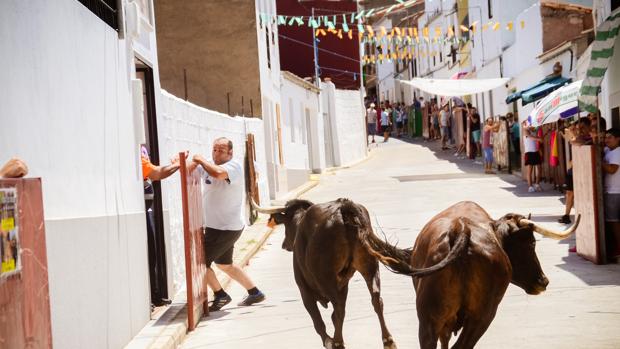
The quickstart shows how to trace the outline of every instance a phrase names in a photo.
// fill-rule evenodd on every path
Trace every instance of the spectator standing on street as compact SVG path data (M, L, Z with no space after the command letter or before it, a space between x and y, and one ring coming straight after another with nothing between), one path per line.
M528 192L532 193L538 191L543 191L539 184L541 172L541 165L542 161L538 147L538 142L541 142L541 138L537 134L535 128L530 126L526 129L524 137L524 144L526 173L528 184ZM526 121L524 121L524 125L526 128Z
M586 117L583 117L563 131L562 136L568 140L571 147L574 145L583 145L592 144L592 139L589 133L591 127L591 123L590 119ZM572 160L568 164L565 179L565 183L563 188L565 192L565 214L557 221L561 223L568 224L571 224L570 215L571 211L574 205L573 173ZM572 252L577 251L573 248Z
M482 147L484 155L484 159L485 173L488 174L496 174L492 169L493 161L493 146L491 140L491 134L498 131L500 126L499 122L494 123L493 118L489 117L486 121L483 129L482 142Z
M213 144L212 159L208 160L199 155L194 155L190 170L198 166L203 184L203 198L205 213L204 217L205 229L205 255L207 270L207 283L214 292L214 299L208 310L216 312L233 300L224 290L211 267L212 261L226 274L246 289L248 294L238 305L247 306L264 301L266 297L256 286L244 270L233 264L234 243L240 238L245 226L244 207L243 203L244 185L243 167L240 162L233 158L233 143L224 136L215 140Z
M409 136L409 118L410 112L412 117L414 117L415 109L413 105L413 104L410 106L406 106L404 102L403 105L403 132L405 136Z
M403 106L399 104L395 111L394 110L396 125L396 137L400 138L401 136L403 125L403 115L404 111L403 110Z
M439 127L439 123L437 106L433 104L431 104L430 109L430 138L431 140L435 140L439 138L438 133Z
M381 113L381 132L383 133L384 137L384 142L387 142L389 138L390 129L391 121L389 115L389 111L384 109Z
M367 128L368 136L372 136L372 143L375 143L375 138L377 123L376 125L377 117L377 113L375 109L375 104L371 103L369 108L366 110L366 114ZM368 140L367 138L367 142L368 144Z
M614 128L610 128L606 133L605 142L606 148L602 167L604 174L604 213L607 226L607 239L613 243L607 243L608 249L608 255L614 258L620 256L620 173L619 169L620 165L620 129Z
M442 150L448 149L447 143L449 139L450 135L450 129L449 131L450 123L450 116L449 107L446 103L440 113L440 120L439 120L441 128L441 138Z
M481 128L481 117L477 112L475 108L472 108L470 114L469 112L470 118L470 125L472 136L472 142L474 146L472 150L474 160L480 153Z

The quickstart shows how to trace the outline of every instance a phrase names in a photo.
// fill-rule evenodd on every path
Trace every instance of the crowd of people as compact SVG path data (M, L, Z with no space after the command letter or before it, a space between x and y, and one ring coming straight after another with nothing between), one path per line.
M441 151L455 150L454 156L471 159L477 162L481 159L486 174L495 174L494 168L498 162L494 155L498 153L496 147L503 142L504 152L513 168L520 168L522 164L529 193L542 192L543 188L541 184L543 180L553 184L553 188L563 192L566 197L566 209L559 222L565 224L571 224L570 214L574 205L573 183L571 149L574 145L586 145L600 142L605 144L601 171L604 175L604 190L605 216L608 226L608 231L617 232L611 240L620 241L620 172L618 168L620 164L620 130L613 128L607 129L606 120L592 113L585 117L557 121L548 125L533 127L528 120L519 123L517 116L512 113L500 116L486 118L479 113L476 107L455 99L439 101L435 98L427 102L422 96L409 106L399 103L381 102L378 107L375 103L370 104L367 111L368 132L374 142L374 134L379 130L383 135L386 143L391 135L398 137L407 133L407 116L419 110L425 118L425 134L427 141L441 141ZM562 153L566 160L561 162L560 153L565 140L568 147ZM507 133L501 140L499 134L502 124L506 125L502 130ZM620 251L609 251L614 255L619 255ZM457 127L456 122L462 122L461 127ZM457 142L459 132L462 139ZM457 118L460 114L462 121Z
M412 105L408 106L403 103L391 103L387 100L377 105L375 102L369 103L366 110L366 119L368 135L368 143L376 143L375 135L383 135L383 142L387 142L391 136L399 138L409 135L410 131L409 124L410 116L416 108Z

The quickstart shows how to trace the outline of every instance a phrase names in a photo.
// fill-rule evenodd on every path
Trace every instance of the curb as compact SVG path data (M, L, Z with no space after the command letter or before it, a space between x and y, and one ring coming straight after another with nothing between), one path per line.
M348 169L359 165L369 160L374 157L377 152L376 150L374 151L369 151L367 156L364 158L349 164L341 166L326 168L324 172L330 174L332 174L339 170Z
M288 194L278 199L271 200L273 204L278 205L284 205L288 201L292 199L296 199L305 193L319 184L320 178L317 178L317 174L313 174L308 182L305 183L294 189Z

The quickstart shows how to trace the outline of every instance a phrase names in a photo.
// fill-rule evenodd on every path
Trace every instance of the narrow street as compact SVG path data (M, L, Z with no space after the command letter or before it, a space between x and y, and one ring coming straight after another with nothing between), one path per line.
M526 184L514 175L483 175L481 165L473 165L471 160L455 158L452 151L435 150L436 144L430 149L428 143L408 143L393 139L374 148L368 160L358 165L322 176L320 184L302 197L316 203L346 197L368 207L376 234L385 233L390 241L402 247L410 247L424 224L439 211L461 200L475 200L495 218L509 212L525 214L532 213L532 219L554 228L563 227L556 223L564 208L560 194L546 187L543 193L528 194ZM537 252L543 268L550 281L547 291L538 296L530 296L516 286L510 285L493 322L476 348L617 348L620 341L620 264L596 266L567 251L575 238L560 242L537 236ZM246 269L267 296L265 303L247 308L235 307L245 292L236 284L231 285L232 304L201 322L196 330L187 336L181 348L321 348L321 342L303 305L293 278L292 254L280 249L284 231L281 225ZM418 348L418 323L411 279L393 274L381 266L382 294L387 325L399 348ZM351 280L344 331L345 344L350 348L381 348L379 323L371 305L369 293L361 277L357 275ZM321 311L330 333L334 330L331 324L331 309Z

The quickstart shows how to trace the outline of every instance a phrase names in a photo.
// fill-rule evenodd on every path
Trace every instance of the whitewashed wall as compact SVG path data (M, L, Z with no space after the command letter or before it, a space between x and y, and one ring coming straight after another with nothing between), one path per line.
M334 84L330 82L323 83L322 94L327 95L324 99L327 103L324 107L331 126L331 132L334 156L334 166L341 166L347 165L363 159L367 156L366 137L365 109L363 103L361 92L357 90L342 90L336 89Z
M269 191L272 198L282 195L287 191L286 171L279 163L279 155L276 116L277 106L280 106L281 113L280 76L279 45L278 28L276 24L266 24L261 29L259 14L264 13L276 13L276 4L275 0L256 0L256 27L258 47L258 53L260 84L262 116L264 123L265 142L262 143L265 149L267 165L267 171L269 175ZM267 57L268 48L271 67L269 67ZM270 37L270 42L267 43L266 36Z
M316 117L319 107L319 96L318 92L311 91L283 77L282 82L282 125L284 156L286 167L290 169L310 169L310 159L309 159L306 118L306 109L308 109L311 117Z
M53 346L57 348L121 348L146 324L150 315L147 246L142 183L138 147L133 126L130 81L134 76L134 53L130 42L119 39L119 34L76 0L34 1L7 0L0 2L0 63L0 83L3 87L0 99L0 163L11 156L19 156L27 162L30 169L29 177L42 177L48 264Z
M243 164L245 155L245 140L248 133L254 134L255 138L259 187L259 193L262 200L269 198L267 179L264 147L263 121L257 118L231 117L227 115L199 107L167 93L162 91L160 99L162 108L159 112L165 122L161 125L160 152L164 158L185 150L190 150L190 159L195 154L201 154L208 158L211 157L211 153L213 141L219 137L228 137L233 143L233 156ZM185 269L181 196L179 175L175 175L162 182L162 187L166 188L163 200L168 204L170 218L168 235L166 241L167 245L169 273L172 277L174 289L169 291L172 296L185 288Z
M325 168L324 151L319 150L319 146L323 141L323 130L316 127L317 123L322 116L319 90L312 85L308 85L299 78L288 72L283 72L282 77L281 89L282 93L283 149L287 174L287 186L290 191L308 181L309 172L320 172ZM323 156L323 161L318 157Z
M377 99L381 101L389 100L391 102L395 102L395 98L396 89L394 77L395 69L393 60L383 60L381 63L377 62L378 94ZM389 34L392 27L392 21L386 16L374 25L375 28L384 27ZM384 44L382 54L385 56L387 52L387 47Z

